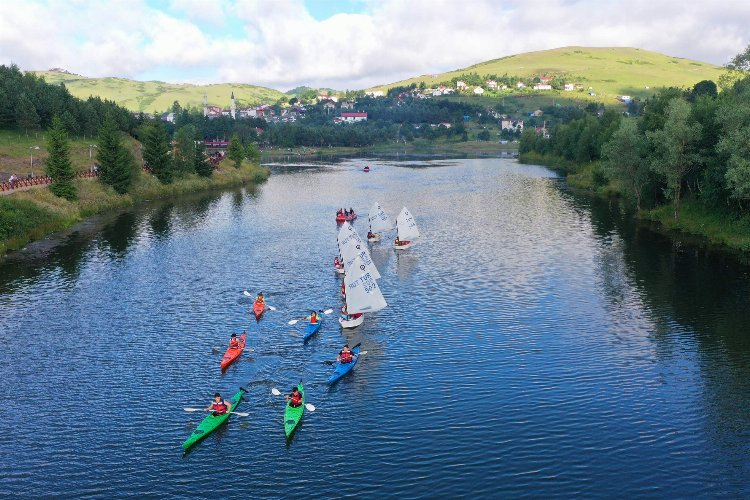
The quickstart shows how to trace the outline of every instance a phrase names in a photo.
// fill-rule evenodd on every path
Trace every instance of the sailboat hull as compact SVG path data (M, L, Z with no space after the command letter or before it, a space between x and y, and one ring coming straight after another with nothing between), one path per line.
M342 267L340 268L334 267L336 273L339 274L343 274L345 273L345 269Z
M343 316L339 316L339 321L340 325L344 328L354 328L362 324L364 320L364 314L360 314L359 316L350 320L345 320Z
M407 242L403 242L399 245L394 245L394 248L397 250L404 250L410 247L411 245L411 241L405 241Z
M368 241L371 242L375 242L380 241L381 237L381 235L377 233L375 233L373 237L368 238Z

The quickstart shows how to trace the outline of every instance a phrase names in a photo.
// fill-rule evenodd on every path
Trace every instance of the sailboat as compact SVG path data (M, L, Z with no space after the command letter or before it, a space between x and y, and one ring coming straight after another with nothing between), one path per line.
M374 263L365 244L363 243L361 238L351 224L345 224L338 233L337 240L339 249L343 262L345 271L352 265L356 258L361 259L369 272L371 272L375 279L380 279L381 276Z
M346 306L342 308L339 323L344 328L353 328L362 324L364 320L363 313L376 312L388 306L374 277L360 257L356 257L353 263L348 269L344 279L346 290Z
M384 211L378 202L375 202L370 210L369 215L370 230L368 236L368 241L373 242L381 240L381 232L388 231L393 229L393 224L391 219Z
M344 223L341 227L337 236L337 244L339 251L338 259L341 264L337 266L334 261L334 269L339 274L344 274L347 266L344 258L344 254L342 250L342 246L347 246L351 243L356 243L361 244L362 240L358 233L354 229L352 225L348 223Z
M416 223L413 217L406 207L403 207L396 220L397 236L395 243L395 248L401 250L411 247L412 240L420 236Z

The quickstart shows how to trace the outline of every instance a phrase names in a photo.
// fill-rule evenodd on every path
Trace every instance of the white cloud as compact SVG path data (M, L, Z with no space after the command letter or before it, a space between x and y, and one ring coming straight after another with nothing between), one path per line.
M187 79L181 76L196 73L215 75L209 81L247 82L285 89L301 84L339 88L358 88L417 75L448 70L515 53L573 45L600 46L631 46L721 64L750 44L750 3L745 0L725 0L718 9L713 1L641 0L552 0L531 2L520 0L475 0L461 3L450 0L369 0L363 14L339 14L321 21L310 15L301 0L237 0L230 3L205 0L171 0L169 11L156 10L141 0L118 0L114 2L11 0L4 2L4 14L0 19L0 63L14 62L24 69L43 69L56 66L90 76L108 75L135 78L158 70L173 75L176 81Z

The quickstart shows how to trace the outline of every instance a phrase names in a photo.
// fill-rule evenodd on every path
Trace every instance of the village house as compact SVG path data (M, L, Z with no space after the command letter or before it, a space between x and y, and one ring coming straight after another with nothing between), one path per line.
M574 85L569 83L565 83L567 84L564 84L564 90L567 91L573 91L574 89Z
M484 89L482 87L478 86L473 90L473 91L475 95L481 95L484 93Z
M520 82L517 82L516 86L518 89L522 89L526 87L526 85L522 82L518 81Z
M347 109L354 109L355 104L354 101L342 101L340 105L340 106L342 110Z
M485 82L489 90L496 90L498 86L497 82L493 80L488 80Z
M545 84L549 84L552 80L553 79L551 76L545 75L544 76L540 76L540 83Z
M500 122L501 130L508 130L514 132L522 132L524 128L524 120L514 120L508 117L504 117Z
M466 90L467 86L465 82L461 81L457 81L456 84L456 89L460 91L462 91Z
M535 84L533 87L534 90L552 90L552 86L546 83L537 83L539 84Z
M167 112L169 113L163 113L160 118L160 120L165 122L174 123L175 117L175 113L171 112Z
M543 115L543 111L540 109L538 109L530 113L530 116L539 117Z
M379 97L383 97L385 96L385 92L381 90L375 90L377 91L372 91L366 92L366 95L374 98Z
M341 114L341 121L348 123L363 121L367 121L368 113L364 112L346 112Z

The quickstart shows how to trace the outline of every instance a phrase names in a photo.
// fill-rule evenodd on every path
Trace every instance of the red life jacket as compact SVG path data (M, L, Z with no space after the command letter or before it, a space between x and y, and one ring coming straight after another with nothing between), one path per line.
M229 347L231 348L235 348L239 347L239 343L237 339L236 338L232 338L230 341Z
M313 324L317 324L318 320L318 318L317 314L312 314L314 315L311 315L310 323Z
M228 412L228 407L223 401L220 403L212 403L212 410L214 413L214 415L222 415Z
M298 407L302 404L302 394L301 392L296 394L292 394L291 397L290 402L291 406Z
M353 360L353 356L351 351L344 352L343 349L340 353L341 361L343 363L348 363L352 361Z

